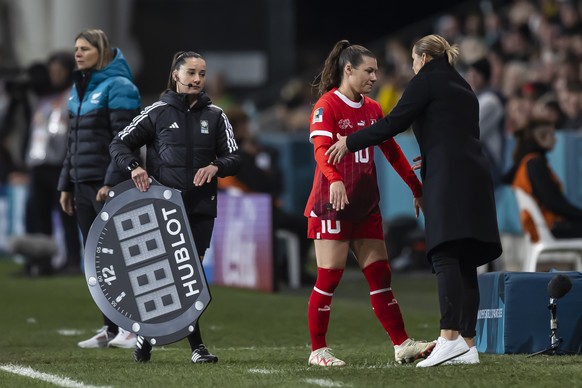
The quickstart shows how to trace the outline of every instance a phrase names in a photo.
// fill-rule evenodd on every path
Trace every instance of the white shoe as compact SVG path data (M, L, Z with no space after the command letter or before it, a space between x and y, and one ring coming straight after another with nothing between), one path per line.
M480 362L479 355L476 346L471 346L469 351L462 355L452 359L443 363L443 365L469 364L479 364Z
M335 357L332 353L331 349L327 347L323 347L318 349L311 352L309 359L308 364L312 365L325 366L343 366L347 364L345 362Z
M117 335L113 339L108 342L107 346L111 347L124 348L135 348L137 341L137 336L133 333L125 330L120 327Z
M410 363L420 358L426 358L431 352L435 345L435 341L427 342L420 341L416 341L413 339L409 338L400 345L395 345L394 348L395 357L395 361L400 364L406 363Z
M78 346L82 348L100 348L107 347L109 341L114 337L113 333L107 331L107 326L104 326L98 330L96 335L84 341L78 342Z
M439 365L468 352L469 348L462 336L460 336L455 340L448 340L442 337L438 338L435 346L428 358L418 363L415 367L430 367Z

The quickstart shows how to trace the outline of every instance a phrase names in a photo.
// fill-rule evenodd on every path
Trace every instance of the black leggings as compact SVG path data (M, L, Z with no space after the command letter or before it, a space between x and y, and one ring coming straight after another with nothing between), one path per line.
M467 261L453 257L446 252L441 251L431 255L433 267L437 277L438 290L441 316L440 323L441 330L454 330L459 331L462 336L466 338L473 338L476 334L476 324L480 298L478 284L476 267Z

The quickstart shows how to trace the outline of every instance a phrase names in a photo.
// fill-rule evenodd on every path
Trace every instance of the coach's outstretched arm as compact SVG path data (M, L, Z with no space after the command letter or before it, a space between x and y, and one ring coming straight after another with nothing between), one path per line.
M427 91L430 85L426 76L418 75L411 80L402 97L389 115L378 121L374 124L347 136L338 135L338 141L332 145L326 153L329 157L329 163L336 164L349 152L355 152L373 145L378 145L402 132L406 131L412 124L416 120L420 117L422 112L429 102L429 94Z

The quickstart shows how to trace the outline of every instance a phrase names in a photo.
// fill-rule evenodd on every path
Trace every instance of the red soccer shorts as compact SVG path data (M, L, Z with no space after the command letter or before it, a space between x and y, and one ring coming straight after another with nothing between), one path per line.
M382 224L382 218L380 214L373 214L360 222L354 222L347 220L325 220L315 217L308 217L308 238L313 239L336 240L369 239L373 239L384 240L384 234Z

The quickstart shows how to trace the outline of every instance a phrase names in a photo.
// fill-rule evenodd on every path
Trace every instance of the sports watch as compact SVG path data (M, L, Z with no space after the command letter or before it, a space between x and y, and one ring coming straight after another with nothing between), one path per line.
M139 167L140 167L140 162L134 159L128 164L127 169L130 171L132 171Z

